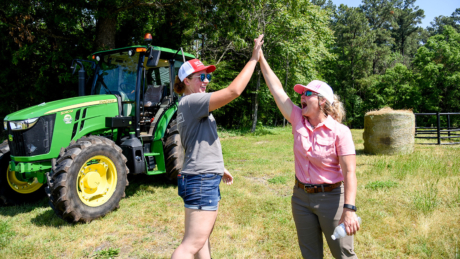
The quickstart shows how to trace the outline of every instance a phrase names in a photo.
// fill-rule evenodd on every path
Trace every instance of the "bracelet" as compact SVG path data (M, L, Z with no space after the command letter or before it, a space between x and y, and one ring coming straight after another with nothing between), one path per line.
M344 204L343 207L344 208L350 209L356 212L357 210L356 206L349 204Z

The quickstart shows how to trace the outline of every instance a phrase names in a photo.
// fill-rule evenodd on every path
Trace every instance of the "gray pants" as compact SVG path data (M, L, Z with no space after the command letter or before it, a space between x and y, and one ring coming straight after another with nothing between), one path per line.
M300 249L304 258L323 258L323 243L322 232L325 236L332 255L336 258L357 258L353 248L353 236L348 236L342 239L332 240L331 236L341 217L343 209L344 199L344 189L343 185L329 192L324 192L309 194L302 189L295 186L293 191L293 195L291 200L292 208L292 212L296 227Z

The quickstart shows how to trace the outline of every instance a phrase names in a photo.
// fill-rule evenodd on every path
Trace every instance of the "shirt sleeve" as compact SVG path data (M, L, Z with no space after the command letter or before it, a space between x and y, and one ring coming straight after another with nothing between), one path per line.
M290 116L290 120L289 122L291 123L293 132L294 132L298 123L302 123L302 113L301 109L297 106L296 105L292 105L292 111Z
M188 96L188 105L194 117L199 120L199 119L210 116L209 115L209 108L210 98L212 93L196 93Z
M337 135L336 144L337 152L338 156L352 155L356 154L355 149L354 143L352 137L351 131L348 127L344 125L340 125L340 128Z

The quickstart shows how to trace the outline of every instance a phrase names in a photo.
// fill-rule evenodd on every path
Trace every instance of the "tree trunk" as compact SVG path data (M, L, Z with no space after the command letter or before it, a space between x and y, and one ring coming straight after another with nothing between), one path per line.
M251 131L252 132L254 133L256 129L257 120L258 104L258 92L260 85L260 70L258 70L257 73L258 78L257 81L255 95L254 106L254 110L253 123Z
M96 46L97 50L106 49L114 49L115 47L115 41L117 21L117 14L111 14L105 17L101 17L97 20L96 29L96 40L95 38Z

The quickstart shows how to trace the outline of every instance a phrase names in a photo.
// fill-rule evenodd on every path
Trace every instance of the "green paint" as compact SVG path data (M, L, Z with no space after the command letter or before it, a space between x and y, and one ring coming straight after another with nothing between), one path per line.
M76 98L72 98L59 101L63 105L68 106L73 104L80 99L81 103L86 103L96 101L102 101L102 104L81 107L68 110L61 112L57 112L56 115L50 151L49 153L35 156L15 156L14 159L18 162L30 162L40 160L49 160L53 158L57 158L62 147L67 147L72 140L77 140L86 135L97 132L98 134L103 133L111 133L111 128L107 128L105 125L105 117L113 117L118 115L118 102L108 103L103 103L107 100L113 100L113 95L95 95ZM71 123L67 123L64 119L65 115L69 115L73 118ZM72 135L76 124L76 134L72 139ZM77 120L75 120L77 113L79 113ZM45 110L40 113L46 112L48 110ZM85 118L82 117L85 112ZM53 109L57 108L53 105ZM9 118L13 115L8 115ZM82 122L84 126L82 127Z
M77 105L89 104L83 106L101 106L115 103L117 105L116 99L114 95L90 95L88 96L83 96L70 98L49 102L44 103L26 108L13 113L7 115L4 119L4 121L15 121L22 120L39 117L45 115L57 113L56 120L58 120L58 116L62 120L66 114L70 114L72 117L72 121L75 117L71 115L73 111L74 112L79 108L73 107ZM92 102L96 102L96 104L91 105ZM107 102L114 102L112 103L105 103Z
M172 107L167 110L157 123L158 123L158 125L154 134L154 141L159 140L164 137L165 132L170 121L173 116L177 110L178 105L177 101Z
M157 168L158 170L147 171L146 174L149 175L154 175L159 174L166 173L165 162L164 154L163 149L163 145L161 140L157 140L152 143L152 148L151 148L153 151L158 153L158 155L153 155L155 156L155 160L157 164Z
M39 183L46 183L46 173L50 171L52 167L50 161L30 163L15 163L15 161L10 161L10 170L15 172L16 178L21 181L28 182L33 182L36 177Z
M153 156L157 156L161 154L159 153L144 153L144 156L146 157Z

